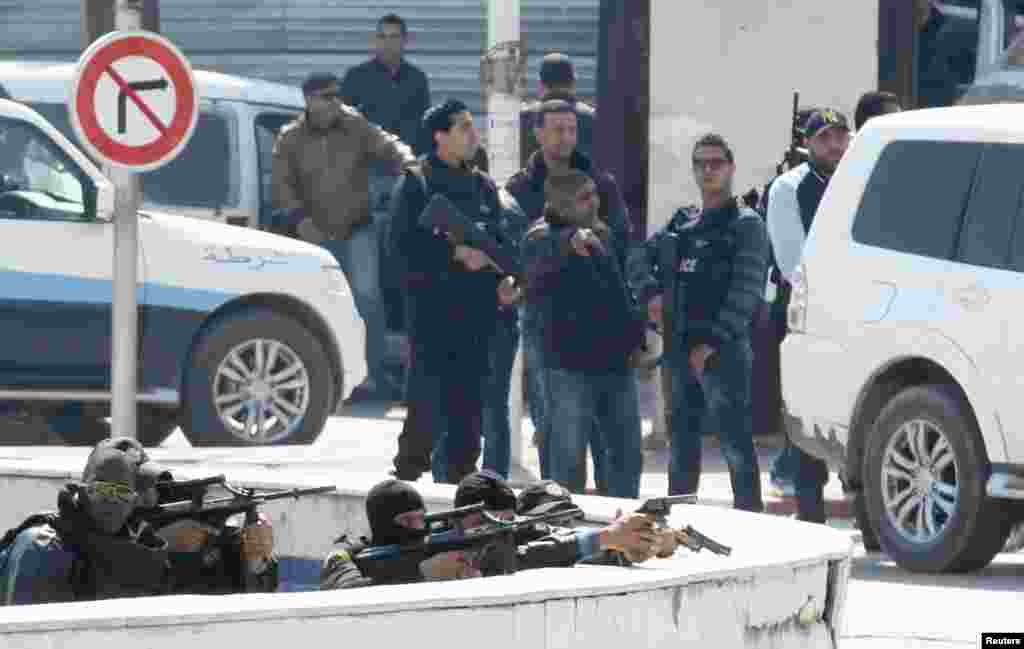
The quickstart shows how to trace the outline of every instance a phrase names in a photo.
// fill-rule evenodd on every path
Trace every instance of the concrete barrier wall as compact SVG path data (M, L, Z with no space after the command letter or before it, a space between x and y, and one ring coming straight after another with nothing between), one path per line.
M714 507L677 507L669 521L674 525L688 524L735 548L730 558L680 549L673 559L649 561L633 568L595 566L527 571L512 576L457 582L366 588L348 591L208 596L185 596L0 608L0 647L18 649L102 646L142 648L269 647L304 642L390 647L412 642L421 647L518 647L559 648L607 646L642 647L835 647L841 625L851 552L850 537L830 529L771 516L747 514ZM229 476L240 485L274 489L337 483L338 493L266 505L275 526L275 546L281 555L317 563L340 532L365 533L364 495L380 476L337 476L233 466ZM80 473L80 458L68 458L66 466L61 459L0 464L0 487L5 495L0 524L9 527L31 512L52 508L57 488ZM578 501L593 523L609 519L618 508L633 509L639 502L579 496ZM454 489L448 485L418 485L431 510L450 507ZM198 477L220 472L207 466L171 467L182 477Z

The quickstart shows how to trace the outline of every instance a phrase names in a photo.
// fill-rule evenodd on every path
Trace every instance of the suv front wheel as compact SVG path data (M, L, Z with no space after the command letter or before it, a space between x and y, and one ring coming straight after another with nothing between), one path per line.
M183 431L193 445L270 445L311 443L322 432L334 401L333 371L323 346L307 328L289 317L264 308L252 308L223 318L204 333L192 355L184 392Z
M871 433L866 450L863 481L867 508L882 548L901 567L914 572L968 572L986 566L1001 549L1009 533L998 504L986 495L986 484L991 469L983 443L964 402L948 385L925 385L906 389L891 399L881 412Z

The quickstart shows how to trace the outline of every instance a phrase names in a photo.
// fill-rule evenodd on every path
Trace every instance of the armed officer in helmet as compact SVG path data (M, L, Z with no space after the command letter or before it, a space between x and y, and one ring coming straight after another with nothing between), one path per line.
M150 462L143 448L135 439L121 437L102 440L90 453L80 482L68 484L58 495L58 511L35 514L0 538L0 604L7 605L78 601L177 593L234 592L245 589L234 579L223 582L223 572L212 566L206 571L188 572L180 568L191 560L190 553L198 549L183 541L198 538L196 523L184 522L169 530L157 530L134 515L138 508L158 504L157 481L171 479L168 471ZM268 553L272 532L267 524L258 531L242 529L237 563L247 567ZM264 580L257 574L242 583L262 584L262 590L276 590L276 570Z

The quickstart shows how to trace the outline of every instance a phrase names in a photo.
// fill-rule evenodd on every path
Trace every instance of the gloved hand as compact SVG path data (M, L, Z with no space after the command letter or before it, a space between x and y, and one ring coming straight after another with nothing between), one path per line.
M479 577L482 573L467 558L466 554L460 550L451 552L441 553L425 560L420 563L420 572L427 581L443 581Z
M216 529L192 519L183 519L165 526L156 531L157 535L164 539L168 544L168 550L172 552L199 552L205 547L211 535L215 533Z

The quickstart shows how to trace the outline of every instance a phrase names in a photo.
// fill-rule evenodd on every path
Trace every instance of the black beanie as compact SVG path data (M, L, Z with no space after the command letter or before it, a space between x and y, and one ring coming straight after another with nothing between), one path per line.
M395 516L406 512L425 509L424 501L419 493L409 484L398 480L388 480L374 486L367 495L366 510L371 529L372 541L374 545L402 544L426 536L427 530L415 530L403 527L395 523Z

